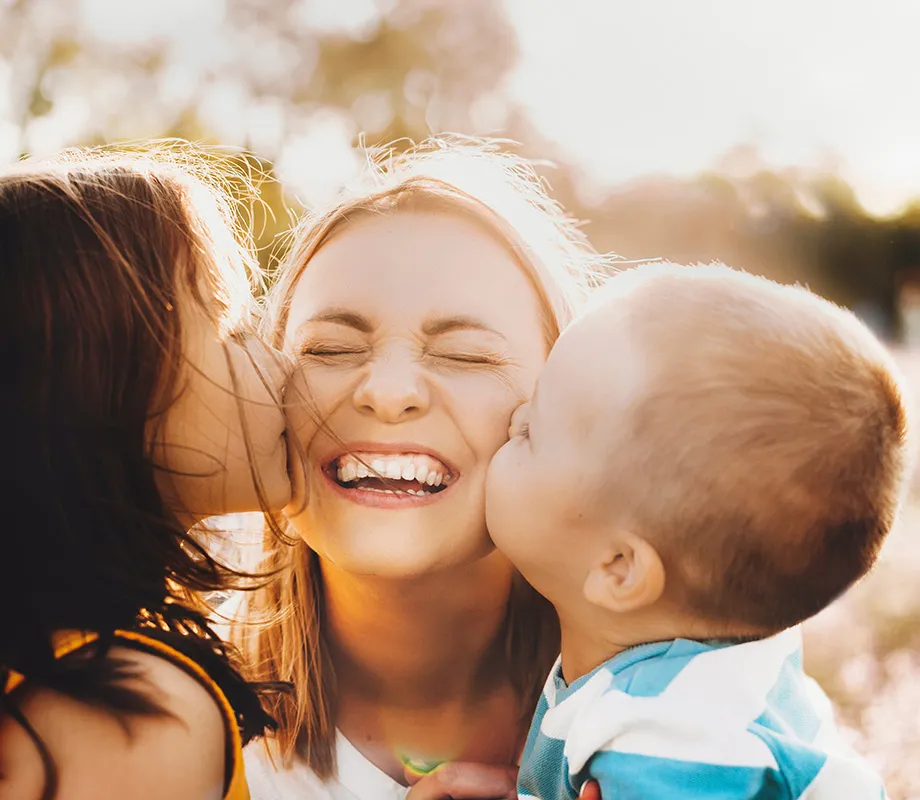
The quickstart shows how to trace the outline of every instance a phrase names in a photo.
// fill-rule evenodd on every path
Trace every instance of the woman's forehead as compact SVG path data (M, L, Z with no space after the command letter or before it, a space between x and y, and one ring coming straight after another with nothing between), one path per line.
M367 218L349 224L317 252L305 269L293 292L288 323L288 333L309 319L335 313L353 313L366 319L373 325L392 324L395 319L415 327L430 324L434 318L468 317L492 329L514 328L531 321L537 324L540 316L539 299L513 251L471 221L445 213L403 212L386 216Z

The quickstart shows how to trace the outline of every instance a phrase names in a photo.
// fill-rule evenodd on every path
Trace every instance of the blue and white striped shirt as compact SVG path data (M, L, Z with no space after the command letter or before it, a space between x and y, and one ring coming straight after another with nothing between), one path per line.
M586 780L599 780L603 800L878 800L886 796L880 778L844 745L837 734L830 703L818 686L802 671L800 629L794 628L770 638L742 644L704 643L682 639L642 645L623 652L567 687L558 661L547 681L526 744L518 781L519 797L546 800L573 800Z

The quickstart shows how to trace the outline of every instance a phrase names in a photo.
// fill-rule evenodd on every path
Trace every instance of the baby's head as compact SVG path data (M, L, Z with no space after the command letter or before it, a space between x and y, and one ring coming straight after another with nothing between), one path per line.
M535 587L555 604L565 626L566 615L597 619L610 613L677 618L690 627L673 635L764 636L805 620L826 606L870 569L894 520L908 459L906 410L895 368L883 345L850 313L800 288L781 285L721 266L681 267L666 264L640 267L613 278L588 311L564 332L551 353L532 402L515 413L511 441L495 456L488 478L487 519L494 540Z

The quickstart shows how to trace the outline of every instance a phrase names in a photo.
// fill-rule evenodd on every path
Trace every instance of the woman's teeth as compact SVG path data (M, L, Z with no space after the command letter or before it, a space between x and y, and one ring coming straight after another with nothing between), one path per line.
M350 453L340 457L335 464L336 476L340 484L350 484L367 479L374 479L392 481L413 482L416 486L395 488L371 484L362 484L351 488L393 494L406 493L416 495L428 495L449 483L451 476L449 471L443 463L432 457L420 454L385 455L365 453Z

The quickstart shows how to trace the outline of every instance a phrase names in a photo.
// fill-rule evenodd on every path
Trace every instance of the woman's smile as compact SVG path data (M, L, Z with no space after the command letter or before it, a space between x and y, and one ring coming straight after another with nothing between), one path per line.
M341 454L319 463L317 467L322 473L327 484L339 495L354 503L381 508L395 509L430 504L442 499L459 480L459 471L445 462L444 458L430 450L408 443L390 444L367 442L351 445Z

